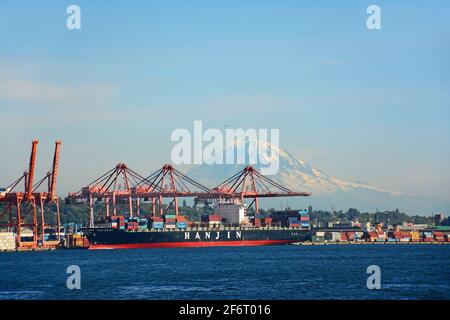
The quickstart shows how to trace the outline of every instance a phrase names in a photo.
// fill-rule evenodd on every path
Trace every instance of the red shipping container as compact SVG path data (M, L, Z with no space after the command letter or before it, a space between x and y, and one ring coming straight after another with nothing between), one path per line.
M443 237L443 236L442 232L435 232L433 233L435 237Z
M341 241L346 241L347 239L347 237L345 233L341 233L340 236Z
M221 221L221 218L219 214L211 214L213 215L209 215L209 221L219 221L217 222Z
M403 238L403 236L402 232L394 232L394 237L395 239L399 239Z

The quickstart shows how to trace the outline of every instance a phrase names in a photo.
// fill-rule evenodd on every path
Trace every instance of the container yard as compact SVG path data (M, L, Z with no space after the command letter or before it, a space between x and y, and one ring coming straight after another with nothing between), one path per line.
M311 243L306 244L450 244L450 234L434 230L410 231L395 231L391 230L383 231L369 231L365 230L357 231L314 231L311 238Z

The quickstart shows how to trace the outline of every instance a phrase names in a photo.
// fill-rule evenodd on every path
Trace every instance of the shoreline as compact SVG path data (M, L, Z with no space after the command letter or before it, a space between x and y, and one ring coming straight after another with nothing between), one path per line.
M436 242L438 241L430 242L367 242L363 241L359 242L341 241L337 242L305 242L293 243L292 245L304 246L305 245L450 245L450 242Z

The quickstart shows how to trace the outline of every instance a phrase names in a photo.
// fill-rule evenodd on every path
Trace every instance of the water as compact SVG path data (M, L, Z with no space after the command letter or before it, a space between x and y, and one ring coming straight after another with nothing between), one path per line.
M95 251L80 250L66 251L9 253L0 254L0 299L450 299L450 245L371 245L349 246L331 246L290 246L169 249L150 249ZM66 286L66 267L74 264L81 268L81 290L69 290ZM381 290L367 290L367 267L374 264L381 268Z

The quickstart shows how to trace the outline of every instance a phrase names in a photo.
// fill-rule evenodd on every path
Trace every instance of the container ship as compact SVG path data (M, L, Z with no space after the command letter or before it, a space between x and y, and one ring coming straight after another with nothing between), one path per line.
M311 235L308 212L303 210L291 210L272 213L270 217L262 218L246 217L244 204L224 203L217 206L215 214L203 215L200 222L193 223L187 220L184 216L168 215L143 219L135 217L127 218L120 216L113 216L107 224L93 228L86 228L82 230L83 234L88 240L89 244L88 249L94 250L99 249L163 248L186 247L242 246L281 245L311 240Z

